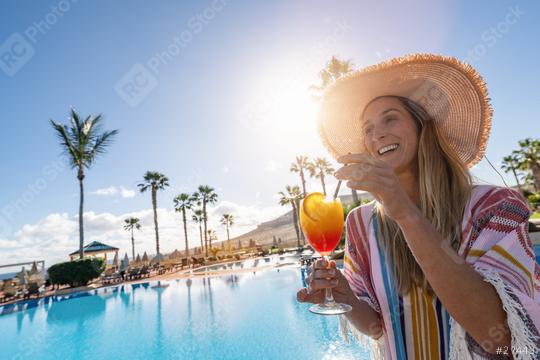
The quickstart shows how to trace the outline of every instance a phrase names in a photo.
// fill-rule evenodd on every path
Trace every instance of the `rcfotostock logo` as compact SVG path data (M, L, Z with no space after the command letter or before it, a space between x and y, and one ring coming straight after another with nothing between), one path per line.
M2 45L0 48L0 67L5 74L12 77L34 56L35 50L28 40L19 33L13 33Z
M210 5L200 12L191 17L187 22L186 28L176 36L172 40L163 50L156 53L145 62L135 64L127 73L126 72L114 86L115 90L124 101L131 107L135 107L141 103L158 84L157 76L162 66L167 65L179 55L182 49L186 48L193 40L197 34L201 32L224 8L227 4L227 0L213 0Z
M134 107L136 106L157 86L158 82L155 76L145 67L141 64L136 64L119 80L115 86L115 90L120 96L129 106Z
M0 46L0 69L7 75L12 77L20 71L30 60L35 55L35 50L34 46L37 42L40 36L45 35L60 19L66 13L71 9L71 4L79 0L62 0L50 8L50 11L39 20L33 23L23 32L16 32L11 34Z

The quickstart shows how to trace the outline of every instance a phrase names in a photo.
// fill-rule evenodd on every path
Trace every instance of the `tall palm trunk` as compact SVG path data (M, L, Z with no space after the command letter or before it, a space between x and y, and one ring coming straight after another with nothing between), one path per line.
M324 173L325 172L321 172L320 177L321 182L323 190L323 192L325 196L327 195L325 186Z
M355 207L359 205L359 199L358 195L357 190L353 189L351 189L351 191L353 202L353 206Z
M206 201L203 201L203 213L204 219L203 217L204 227L204 231L205 249L205 255L207 258L208 254L208 243L207 224L207 220L206 205Z
M229 233L229 225L227 222L226 226L227 236L228 242L228 246L230 250L231 248Z
M84 238L83 219L84 197L84 188L83 183L84 177L84 172L82 167L79 167L77 177L79 181L80 191L80 195L79 218L79 256L82 260L84 256L83 250L84 244Z
M202 224L203 223L199 222L200 237L201 249L201 253L203 252L204 248L203 239L202 228Z
M298 216L297 207L295 201L291 201L291 202L293 209L293 219L294 227L297 237L297 246L300 247L300 232L298 222Z
M511 167L512 171L512 172L515 178L518 188L521 194L522 193L523 195L523 190L520 183L517 175L516 170L513 166L512 168Z
M154 217L155 232L156 240L156 249L158 260L160 255L159 236L158 224L157 211L157 189L153 188L152 189L152 201Z
M301 168L300 170L301 184L302 182L303 195L304 199L307 195L306 188L306 186L304 172L303 168Z
M530 161L530 167L532 174L533 180L533 184L535 191L540 191L540 165L535 161Z
M182 208L183 221L185 237L185 256L189 256L188 238L186 221L186 217L185 208Z
M132 250L132 259L135 260L135 256L134 243L134 230L132 226L131 230L131 234Z

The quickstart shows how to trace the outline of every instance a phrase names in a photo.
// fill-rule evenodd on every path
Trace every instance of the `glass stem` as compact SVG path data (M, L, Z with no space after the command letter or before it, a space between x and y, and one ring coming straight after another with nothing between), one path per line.
M325 291L325 305L328 305L336 303L333 297L332 290L331 288L326 288ZM326 255L322 257L325 258L323 259L327 262L328 266L329 269L330 267L330 260L328 256Z

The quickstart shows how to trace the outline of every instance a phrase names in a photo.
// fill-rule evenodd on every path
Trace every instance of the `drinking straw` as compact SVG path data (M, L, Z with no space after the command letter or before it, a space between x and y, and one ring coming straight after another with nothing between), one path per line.
M336 200L339 192L342 181L340 179L338 182L333 196L333 200Z

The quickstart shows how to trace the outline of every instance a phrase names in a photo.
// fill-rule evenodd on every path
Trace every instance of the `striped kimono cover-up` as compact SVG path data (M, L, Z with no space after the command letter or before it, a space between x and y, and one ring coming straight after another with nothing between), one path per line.
M345 316L340 316L341 331L347 342L350 334L360 343L372 351L372 359L503 359L503 355L492 355L484 351L481 347L449 314L436 296L430 296L417 286L403 298L396 292L390 265L376 241L377 218L374 212L375 201L351 210L346 220L346 242L343 272L356 296L367 303L382 316L384 333L377 341L361 333L350 324ZM461 242L458 254L490 283L495 287L507 314L507 320L512 336L512 347L517 350L514 359L540 359L540 266L536 264L528 229L529 210L523 196L511 189L488 185L475 185L464 213ZM495 328L492 336L497 335Z

